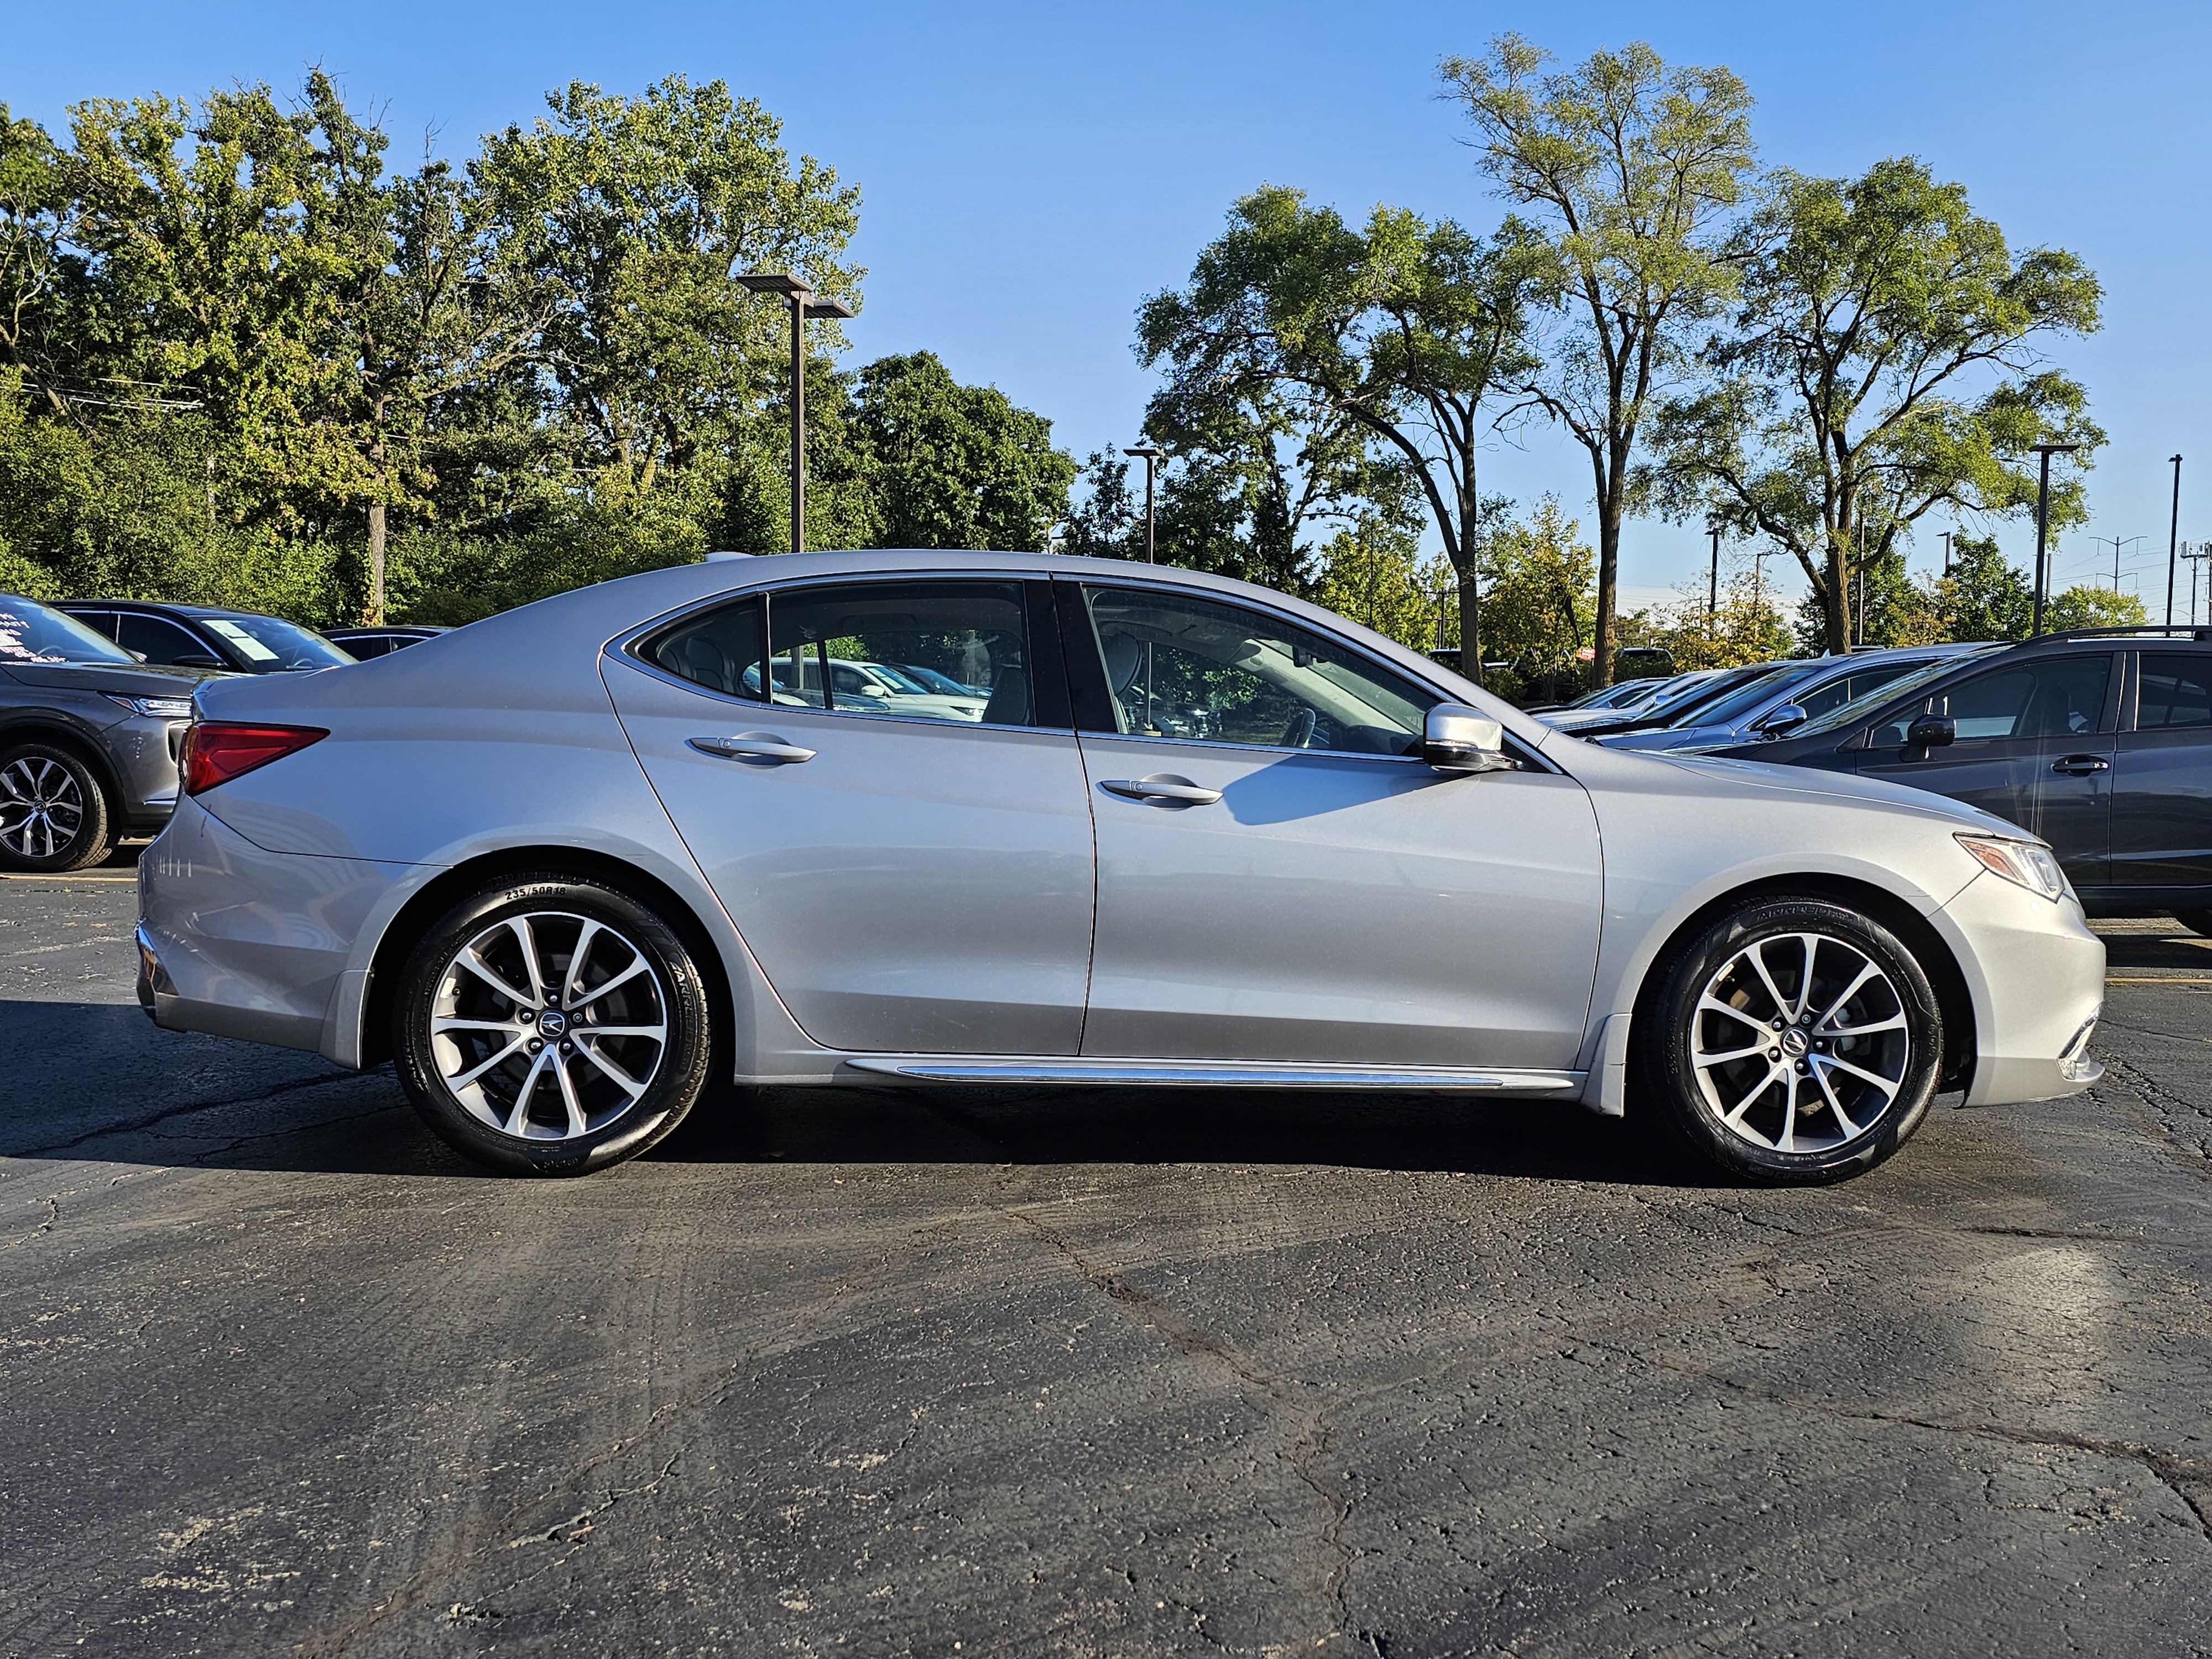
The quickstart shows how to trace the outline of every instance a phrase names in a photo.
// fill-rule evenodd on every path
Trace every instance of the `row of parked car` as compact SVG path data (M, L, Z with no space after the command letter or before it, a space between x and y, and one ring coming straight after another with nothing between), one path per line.
M1605 747L1787 765L1878 778L1952 797L2025 828L2049 842L2090 915L2174 915L2197 932L2212 934L2212 629L2130 629L2076 630L2022 642L1930 645L1754 665L1614 685L1534 718Z
M134 601L65 601L52 605L0 593L0 868L61 872L100 861L123 836L152 834L173 811L179 788L177 758L193 713L192 694L203 680L231 675L313 672L388 653L446 630L423 626L368 626L317 631L280 618L219 607Z

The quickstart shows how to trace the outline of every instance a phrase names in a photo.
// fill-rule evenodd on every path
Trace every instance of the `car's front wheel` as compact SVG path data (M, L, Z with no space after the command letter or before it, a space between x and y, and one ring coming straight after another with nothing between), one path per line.
M0 867L37 872L71 872L101 861L114 849L117 817L98 776L86 762L66 748L33 741L0 750Z
M394 1004L393 1050L401 1082L430 1128L465 1157L502 1172L520 1175L578 1175L637 1156L674 1130L707 1084L710 1036L708 997L698 966L677 932L652 908L613 886L579 877L548 873L501 879L456 904L419 944L403 970Z
M1940 1006L1919 962L1880 921L1839 903L1805 897L1759 902L1717 921L1674 959L1640 1042L1644 1096L1695 1150L1736 1176L1766 1184L1816 1184L1849 1177L1885 1160L1911 1135L1926 1113L1941 1071L1943 1035Z

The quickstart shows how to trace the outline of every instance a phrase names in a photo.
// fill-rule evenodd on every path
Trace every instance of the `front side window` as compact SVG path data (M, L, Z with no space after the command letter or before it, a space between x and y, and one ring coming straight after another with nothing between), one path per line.
M2147 653L2142 659L2136 722L2137 730L2158 730L2212 726L2212 655Z
M1855 672L1838 678L1793 700L1804 708L1809 720L1822 715L1889 684L1917 664L1893 663Z
M934 580L793 588L720 605L643 643L638 654L666 672L721 695L787 706L887 714L920 720L1019 726L1036 723L1023 590L1018 582Z
M149 663L170 666L191 658L204 665L216 658L208 646L179 625L164 618L143 613L120 613L118 626L118 642L126 650L143 653Z
M1124 733L1272 747L1402 757L1419 748L1427 710L1440 699L1332 640L1262 612L1177 592L1097 586L1085 588L1086 608L1106 678L1116 731Z
M1951 718L1955 723L1957 741L2078 737L2095 733L2102 717L2112 659L2106 654L2050 659L1989 672L1910 706L1870 735L1869 747L1902 746L1908 726L1923 713Z

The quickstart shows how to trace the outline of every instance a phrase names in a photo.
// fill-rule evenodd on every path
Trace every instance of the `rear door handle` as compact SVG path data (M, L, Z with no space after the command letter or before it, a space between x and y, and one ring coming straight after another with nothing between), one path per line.
M725 737L693 738L688 740L692 748L717 757L781 764L803 763L814 757L817 750L791 744L776 734L752 732Z
M1191 805L1216 804L1222 799L1222 792L1194 784L1189 779L1176 775L1159 774L1133 781L1101 780L1102 788L1130 799Z
M2102 757L2084 754L2063 757L2053 763L2051 769L2051 772L2072 775L2084 775L2111 769L2111 763Z

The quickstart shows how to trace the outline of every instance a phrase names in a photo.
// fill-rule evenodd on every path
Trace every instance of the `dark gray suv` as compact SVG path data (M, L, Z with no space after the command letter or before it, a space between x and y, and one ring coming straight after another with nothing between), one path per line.
M149 665L82 624L50 607L15 595L0 594L0 868L35 872L68 872L100 861L123 835L158 831L174 809L179 790L178 757L198 684L216 675L198 668Z

